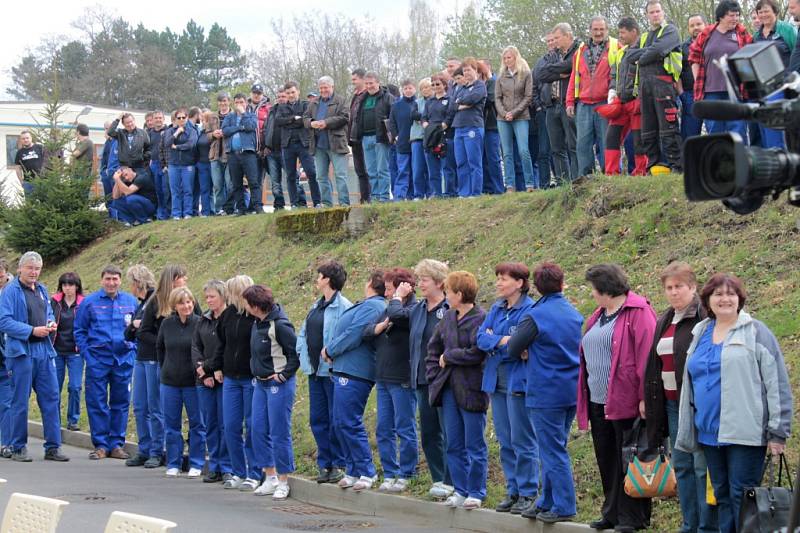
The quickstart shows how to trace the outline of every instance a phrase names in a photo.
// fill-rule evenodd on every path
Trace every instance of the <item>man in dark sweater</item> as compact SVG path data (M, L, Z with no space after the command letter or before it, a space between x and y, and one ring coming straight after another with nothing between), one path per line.
M315 170L314 161L309 152L309 132L304 128L303 116L307 109L308 104L307 100L300 100L298 84L293 81L285 83L284 92L287 100L286 104L277 107L275 125L281 128L281 148L284 165L287 175L287 187L299 191L301 187L297 170L298 162L302 166L308 181L314 207L321 207L321 196ZM301 202L298 192L296 207L306 207L305 201Z
M410 138L410 132L413 122L420 118L415 98L416 88L412 80L406 79L401 82L402 97L397 100L392 106L389 117L389 128L393 136L397 154L397 162L398 172L397 179L394 185L393 196L395 200L413 199L413 185L411 181L411 172L412 158Z
M263 142L267 172L270 177L274 210L283 210L286 204L282 185L283 175L283 162L281 144L282 128L275 123L278 108L288 102L282 86L277 90L276 99L276 104L267 118L263 131L264 137ZM305 205L306 201L304 190L293 187L288 187L290 205L294 205L298 202Z
M351 80L354 89L350 104L349 122L347 131L348 135L348 142L351 147L354 168L359 180L360 198L361 203L369 203L371 189L368 175L365 164L363 150L361 143L352 140L352 132L357 112L366 93L364 76L367 72L362 68L357 68L352 71Z
M121 165L130 167L135 169L142 168L146 168L151 160L151 144L149 134L142 129L137 127L133 115L129 113L123 113L120 117L112 122L107 132L110 137L118 140L119 144L119 160ZM123 128L117 129L121 121Z
M370 72L365 75L366 94L355 112L355 117L350 134L350 142L360 142L362 146L370 181L371 194L374 199L380 202L389 201L391 179L389 171L389 162L390 144L385 121L389 116L394 99L385 87L381 86L378 73Z
M694 78L690 63L688 62L689 48L692 43L704 29L706 25L705 19L702 14L694 14L689 17L687 21L689 37L683 43L681 47L683 60L680 81L683 91L680 95L680 99L682 104L681 117L681 136L684 140L689 137L699 135L702 127L702 120L693 116L692 111L693 102Z

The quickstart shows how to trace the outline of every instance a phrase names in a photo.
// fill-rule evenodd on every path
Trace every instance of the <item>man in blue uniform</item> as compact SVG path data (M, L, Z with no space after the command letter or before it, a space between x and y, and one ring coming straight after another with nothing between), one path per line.
M10 438L3 437L5 444L10 448L12 461L31 462L31 458L27 453L27 435L28 409L31 390L35 390L42 417L45 441L45 460L64 461L70 460L58 450L61 444L59 402L59 393L55 362L56 353L51 343L49 336L56 328L47 290L38 280L42 267L42 258L37 252L26 252L19 260L18 277L3 288L0 298L0 333L5 334L6 340L4 356L11 386L11 402L5 425L10 434Z
M123 274L117 266L109 265L104 268L101 275L101 289L89 295L78 309L74 327L74 334L80 353L84 355L86 365L85 384L85 398L92 440L95 450L89 454L90 459L102 459L108 457L125 460L129 457L123 448L126 432L130 399L130 385L136 351L136 344L125 340L123 332L132 319L138 303L135 297L119 290Z

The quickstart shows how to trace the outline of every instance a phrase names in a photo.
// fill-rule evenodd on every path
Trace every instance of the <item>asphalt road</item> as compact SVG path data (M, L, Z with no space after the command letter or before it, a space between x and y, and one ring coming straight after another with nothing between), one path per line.
M64 511L58 529L58 533L101 533L111 512L117 510L153 516L177 522L179 531L186 533L225 533L287 531L423 532L440 530L395 522L370 516L360 516L314 506L289 499L284 502L273 502L270 497L259 497L249 493L223 489L220 484L205 484L199 479L166 479L163 468L152 470L126 467L123 461L111 459L89 461L86 450L67 446L62 449L72 460L66 463L43 462L42 441L30 438L29 453L35 460L31 463L18 463L0 458L0 477L9 481L0 487L0 509L4 510L11 492L19 492L57 498L70 502Z

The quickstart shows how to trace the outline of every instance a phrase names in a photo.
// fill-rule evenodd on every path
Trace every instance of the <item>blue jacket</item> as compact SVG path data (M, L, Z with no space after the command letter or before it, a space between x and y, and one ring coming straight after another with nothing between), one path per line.
M256 141L257 119L255 114L251 112L246 112L240 116L233 112L226 114L221 127L224 137L228 140L226 146L228 153L236 151L232 148L233 136L238 133L241 144L240 152L249 151L256 152Z
M175 137L175 132L178 128L171 127L166 131L164 142L168 152L168 162L170 165L183 166L191 166L195 165L197 157L196 150L196 146L198 138L198 132L194 125L187 123L185 127L185 131ZM174 143L175 147L171 147Z
M408 316L410 344L409 343L411 372L410 383L412 388L416 389L418 385L418 372L421 360L427 359L427 346L422 344L422 340L427 320L427 299L422 299L412 306L403 306L402 301L391 299L387 308L387 315L391 320L400 316ZM449 304L445 301L442 308L442 318L449 308Z
M498 369L501 364L508 365L507 371L508 381L505 389L510 392L526 392L526 366L523 360L512 361L508 354L507 346L498 347L498 344L504 336L512 334L523 315L529 310L534 303L528 295L522 295L511 309L506 308L506 299L498 300L490 309L484 321L478 330L477 341L478 348L488 354L483 374L482 391L489 393L494 393L498 383Z
M327 346L332 339L338 323L343 313L353 305L341 292L338 291L332 302L325 308L324 315L323 338L323 346ZM304 320L300 329L297 339L296 349L300 360L300 368L307 375L315 374L309 357L306 336L306 320ZM330 365L321 358L315 375L323 377L330 375ZM310 309L315 309L319 303L317 299Z
M124 334L127 326L132 321L139 303L135 297L125 292L118 292L114 300L107 296L105 290L101 289L88 296L77 310L74 327L75 340L80 352L86 359L88 365L95 361L107 365L112 365L115 361L121 365L133 365L136 354L136 343L127 341Z
M106 171L106 178L108 179L112 178L114 173L119 169L120 165L118 154L118 142L115 138L111 142L109 149L108 161Z
M415 118L419 118L415 98L410 98L400 97L392 106L389 118L390 130L396 137L396 149L399 154L411 154L410 136L411 128Z
M454 128L484 128L484 107L487 96L487 91L485 83L481 80L476 80L473 84L460 88L456 91L453 106L455 110L451 126ZM458 110L459 105L467 105L471 107L462 110Z
M437 123L443 123L447 121L447 112L450 99L446 93L440 99L433 96L429 98L425 101L425 106L422 118L422 122Z
M40 359L45 357L54 358L56 353L49 338L43 341L30 343L29 340L33 330L32 326L28 324L28 314L24 290L17 277L6 285L0 296L0 331L5 335L5 349L4 358L9 359L24 356ZM46 302L47 322L54 321L54 315L50 303L49 295L45 286L37 282L36 287L41 297Z
M538 333L532 344L528 348L526 406L536 408L559 408L575 406L577 402L577 387L580 363L579 356L579 347L582 336L583 316L561 293L554 293L540 298L524 315L532 317L537 327Z
M374 382L375 378L375 352L372 343L366 343L362 342L363 331L367 324L373 322L382 314L386 307L384 297L377 295L357 303L348 309L341 315L332 339L325 347L329 357L333 359L333 372L344 374Z

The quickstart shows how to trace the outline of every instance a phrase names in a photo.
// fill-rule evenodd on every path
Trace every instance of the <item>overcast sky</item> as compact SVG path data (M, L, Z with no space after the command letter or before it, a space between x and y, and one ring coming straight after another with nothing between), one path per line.
M196 0L192 2L175 2L168 0L140 0L133 2L115 2L107 4L105 9L119 15L134 26L141 22L148 28L161 30L167 27L179 32L191 18L207 30L215 21L224 27L245 50L255 48L267 39L270 18L310 12L342 13L355 18L370 16L382 27L405 30L407 26L407 12L409 0L242 0L224 1ZM36 47L42 38L49 35L66 35L72 38L81 37L71 26L71 22L79 17L86 8L98 5L97 0L41 0L37 2L15 2L14 14L4 23L2 45L0 49L0 101L12 98L5 91L10 85L10 69L19 62L28 49ZM443 16L453 14L458 7L466 4L468 0L430 0Z

